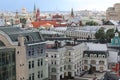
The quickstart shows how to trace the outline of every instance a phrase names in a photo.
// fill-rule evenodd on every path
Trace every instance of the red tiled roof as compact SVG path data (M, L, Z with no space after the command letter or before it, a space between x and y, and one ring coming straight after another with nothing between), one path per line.
M36 22L32 22L32 24L34 28L39 28L37 27L43 26L47 24L50 24L54 26L55 27L62 26L63 26L63 27L68 25L66 24L61 24L56 22L58 21L52 20L47 21L49 20L43 20Z

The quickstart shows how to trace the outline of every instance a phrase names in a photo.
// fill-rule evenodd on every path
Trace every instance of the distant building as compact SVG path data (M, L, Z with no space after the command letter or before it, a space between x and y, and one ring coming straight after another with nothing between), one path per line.
M120 19L120 3L116 3L115 5L114 3L114 7L109 7L106 11L106 19L109 20L115 20L119 21Z

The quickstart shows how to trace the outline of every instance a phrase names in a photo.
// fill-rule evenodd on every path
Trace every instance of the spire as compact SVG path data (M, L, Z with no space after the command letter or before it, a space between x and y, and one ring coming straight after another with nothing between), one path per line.
M115 33L118 32L118 28L116 27Z
M119 36L119 32L117 27L116 26L115 35L116 36L118 37Z
M34 2L33 14L33 17L35 20L36 16L36 6Z
M73 7L71 10L71 17L74 17Z
M36 12L36 6L34 2L34 12Z

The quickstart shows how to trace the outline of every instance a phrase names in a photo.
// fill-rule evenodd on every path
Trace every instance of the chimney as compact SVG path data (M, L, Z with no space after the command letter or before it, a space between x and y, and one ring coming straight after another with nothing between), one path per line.
M24 46L24 38L21 34L19 37L18 35L18 46Z

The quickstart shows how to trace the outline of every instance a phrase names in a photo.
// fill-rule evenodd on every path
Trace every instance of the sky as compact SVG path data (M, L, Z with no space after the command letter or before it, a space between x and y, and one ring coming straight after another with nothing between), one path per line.
M120 3L120 0L1 0L0 3L0 11L21 11L22 8L26 8L28 12L29 11L33 11L34 4L36 4L36 7L40 9L40 11L70 11L72 7L75 11L84 10L90 10L105 11L108 7L112 7L115 3Z

